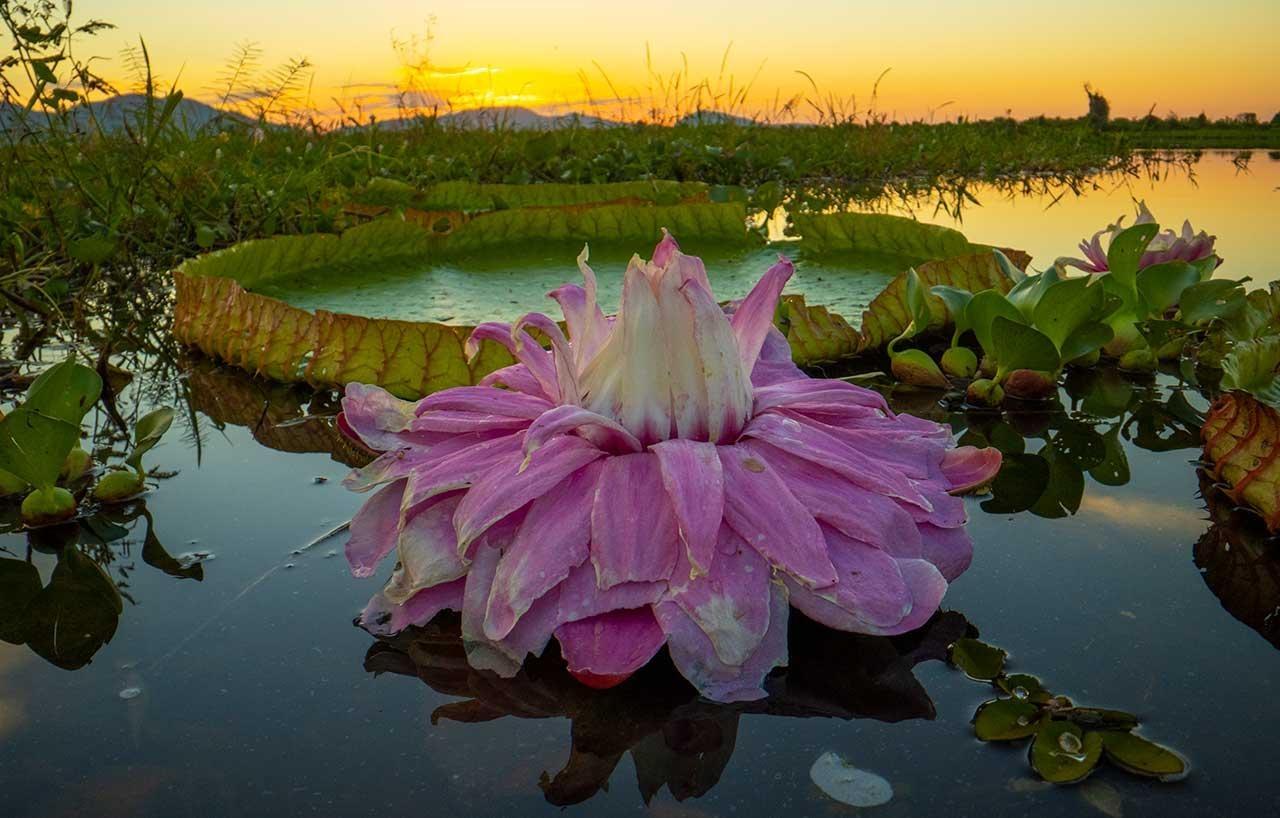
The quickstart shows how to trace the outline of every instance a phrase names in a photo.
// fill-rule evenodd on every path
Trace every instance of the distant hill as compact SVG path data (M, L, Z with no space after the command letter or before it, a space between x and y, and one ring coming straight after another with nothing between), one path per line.
M614 126L620 123L598 117L576 113L551 115L541 113L525 107L510 106L471 109L440 114L436 118L437 123L444 126L468 129L485 129L548 130L569 127L593 128ZM409 116L376 120L377 127L382 130L395 131L415 126L424 116ZM357 130L369 124L344 126L343 130Z
M143 110L146 104L146 96L141 94L125 94L76 106L70 113L70 123L75 129L87 132L96 126L106 133L119 132ZM172 115L172 124L190 134L207 129L216 129L220 126L252 125L252 120L238 113L224 111L199 101L186 98L179 102ZM8 130L20 127L24 122L29 129L38 130L49 125L42 112L32 112L24 117L21 109L13 105L0 105L0 129ZM157 106L163 105L162 101L157 101Z

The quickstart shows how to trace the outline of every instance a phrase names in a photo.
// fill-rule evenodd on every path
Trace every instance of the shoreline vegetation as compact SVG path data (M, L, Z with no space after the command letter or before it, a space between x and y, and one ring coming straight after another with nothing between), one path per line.
M1151 155L1147 150L1280 149L1280 115L1268 121L1249 113L1227 120L1159 118L1112 119L1104 96L1087 86L1088 111L1080 118L895 123L870 107L814 93L784 104L794 121L779 125L740 116L744 90L721 94L708 82L660 81L647 120L626 124L582 116L549 117L518 108L449 112L404 109L397 120L323 124L297 106L311 66L301 58L262 72L250 47L242 47L228 64L226 84L215 107L188 99L177 87L158 87L144 43L126 55L137 87L123 96L82 57L84 41L110 25L99 21L71 24L60 3L0 1L0 14L10 46L0 65L0 298L11 310L55 314L87 286L104 281L127 286L144 270L167 269L191 255L250 239L282 234L337 232L354 222L349 205L375 202L380 188L416 189L451 181L516 184L654 181L705 182L715 197L744 198L752 208L768 211L783 203L792 212L932 199L948 212L979 203L972 188L987 184L1003 192L1066 194L1090 188L1097 177L1158 172L1168 162L1190 164L1196 155ZM806 110L818 121L807 125L793 119Z

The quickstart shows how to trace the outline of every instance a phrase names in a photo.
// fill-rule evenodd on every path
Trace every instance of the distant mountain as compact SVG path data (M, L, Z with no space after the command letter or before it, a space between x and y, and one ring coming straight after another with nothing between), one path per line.
M549 115L525 107L508 106L461 110L438 115L435 120L439 125L465 129L482 129L549 130L570 127L594 128L615 126L620 123L598 117L576 113ZM382 130L395 131L413 127L423 120L421 115L376 120L377 127ZM342 130L356 130L369 125L347 125Z
M142 94L125 94L76 106L70 113L70 125L77 130L87 132L97 127L107 134L123 131L126 123L133 123L146 106L146 96ZM252 120L238 113L224 111L202 102L184 97L177 105L170 120L174 126L190 134L203 130L253 124ZM31 130L40 130L48 126L48 121L42 112L32 112L24 116L23 111L16 105L0 105L0 129L9 130L24 125ZM157 115L163 105L163 100L156 100Z

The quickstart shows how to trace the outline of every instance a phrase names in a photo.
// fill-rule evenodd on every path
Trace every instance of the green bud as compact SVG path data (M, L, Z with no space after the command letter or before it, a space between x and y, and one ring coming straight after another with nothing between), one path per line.
M1068 366L1083 368L1090 368L1095 366L1099 363L1101 356L1101 349L1096 349L1091 352L1076 358L1068 362Z
M946 389L950 384L937 365L924 351L917 349L909 349L892 353L891 358L891 372L900 382L911 385Z
M1012 372L1008 375L1003 384L1006 394L1013 398L1032 401L1053 399L1057 392L1057 385L1056 378L1050 373L1026 369L1020 369Z
M943 355L941 359L941 368L948 375L958 378L972 378L978 369L978 360L976 354L966 347L950 347Z
M133 471L112 471L101 478L93 489L93 497L103 503L118 503L127 501L142 493L145 489L145 482L142 476Z
M1123 371L1145 373L1154 372L1157 366L1157 361L1156 357L1149 348L1132 349L1119 358L1118 366Z
M63 466L60 477L63 481L70 482L77 480L89 473L94 465L90 454L80 447L76 447L68 454Z
M0 470L0 497L7 497L24 492L28 489L29 485L26 481L7 471Z
M998 370L997 363L988 355L983 355L980 361L978 372L985 378L994 378Z
M68 520L75 515L77 506L75 498L69 491L59 486L32 491L24 500L21 506L21 518L24 524L32 527L48 525Z
M1005 395L1002 387L993 380L984 378L972 381L969 385L966 394L966 401L972 405L993 407L998 406L1003 400Z
M1184 335L1172 339L1160 346L1155 355L1159 361L1170 361L1180 359L1188 338Z

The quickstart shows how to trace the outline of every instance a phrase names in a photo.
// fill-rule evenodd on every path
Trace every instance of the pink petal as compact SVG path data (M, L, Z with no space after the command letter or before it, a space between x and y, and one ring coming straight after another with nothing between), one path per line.
M929 510L931 506L912 481L880 458L875 450L860 450L812 424L802 423L794 418L766 412L752 419L743 432L744 436L757 438L783 450L832 470L854 483L863 487Z
M680 291L693 309L693 333L697 356L706 390L705 414L709 440L716 443L725 443L736 439L750 413L752 388L749 376L750 368L742 365L736 339L730 324L709 290L693 279L682 284Z
M415 442L414 436L408 433L409 423L415 418L415 404L395 397L382 388L358 383L347 384L342 402L342 415L347 428L356 435L359 441L374 451L383 452L400 448Z
M812 592L790 582L788 586L792 591L792 604L815 620L840 630L863 633L878 633L899 623L911 610L911 594L894 557L875 547L849 538L831 528L824 528L823 532L830 545L831 559L840 577L836 584Z
M1002 460L1001 452L994 447L980 448L965 446L945 451L940 467L943 475L949 484L949 489L952 493L961 494L986 484L992 480L1000 468Z
M529 419L495 414L483 415L469 412L442 410L435 410L416 418L410 423L410 431L417 432L452 434L493 431L510 433L527 428L532 423Z
M789 344L786 339L776 327L771 327L766 334L759 356L751 372L751 379L754 386L760 387L805 377L803 372L794 364Z
M473 484L499 464L520 456L521 435L516 434L477 443L412 469L404 503L406 507L412 507L429 498L445 492L465 488Z
M714 443L672 439L652 446L651 450L658 460L663 485L676 518L680 537L685 546L688 560L696 572L705 574L711 567L724 510L724 482L721 464Z
M476 669L489 670L507 679L516 674L527 655L542 653L557 623L555 616L558 605L555 591L537 601L505 639L494 641L484 635L485 610L501 554L499 549L483 546L477 549L471 568L467 575L462 606L461 633L467 653L468 663Z
M369 498L351 520L349 538L345 548L345 553L353 575L357 577L371 577L379 562L395 549L399 530L400 505L405 492L406 481L401 479L387 485Z
M745 371L750 373L755 366L768 332L773 326L773 320L782 290L795 271L792 263L780 254L778 262L770 268L736 309L731 320L732 329L736 337L741 361Z
M662 238L655 248L652 254L652 263L659 267L666 267L675 254L679 252L679 246L677 242L667 229L662 228Z
M922 541L922 557L937 567L941 574L948 582L953 581L969 567L973 553L972 541L963 526L959 527L944 528L922 522L918 528Z
M852 538L878 547L895 557L919 558L922 554L922 540L915 521L907 511L893 499L853 484L833 472L759 441L749 441L739 445L771 464L779 473L789 489L817 520L831 526Z
M595 567L599 586L606 589L624 582L647 582L667 579L675 565L678 554L679 534L672 507L663 489L658 458L649 452L611 457L604 464L592 512L591 560Z
M421 590L402 604L392 603L382 591L376 594L361 613L357 621L358 625L375 636L393 636L411 626L424 626L444 609L460 610L463 604L464 578Z
M685 678L690 681L702 696L717 702L749 701L764 698L767 694L762 686L771 669L787 664L787 626L789 610L787 591L777 583L770 583L771 601L769 626L764 638L753 654L742 665L727 665L719 659L709 638L678 604L668 601L655 606L654 612L667 637L667 644L673 663Z
M588 562L573 569L560 587L558 617L563 623L594 616L618 609L644 607L657 602L667 590L666 582L624 582L605 589L600 589L597 583L595 567Z
M836 581L836 573L826 552L826 542L814 518L793 494L773 467L748 449L730 446L718 447L725 481L725 520L743 539L780 570L792 576L808 587L823 587Z
M761 556L726 525L721 528L722 543L709 572L693 578L690 563L684 559L679 562L670 582L669 599L677 603L708 637L720 661L727 665L743 665L756 650L769 626L770 610L770 567Z
M572 673L585 673L597 676L625 676L644 666L665 643L666 637L649 607L615 611L561 625L554 631L568 668Z
M756 388L754 392L754 414L777 409L784 409L808 415L827 416L854 419L862 419L875 416L892 416L887 403L880 393L839 380L801 377Z
M405 510L398 541L398 559L405 579L401 582L401 597L392 599L399 602L406 596L426 588L457 579L466 573L467 565L459 556L452 518L462 497L461 491L433 497L415 507Z
M471 413L483 416L490 415L533 420L552 407L551 403L542 397L486 386L461 386L440 391L423 398L416 406L416 415L421 416L431 412L450 412Z
M480 342L484 340L494 341L504 346L529 372L539 385L543 396L554 401L560 400L560 388L554 361L550 352L542 347L526 332L513 333L510 325L496 322L485 322L474 328L465 345L468 356L473 357L478 353Z
M549 439L575 432L605 451L620 453L640 452L644 447L625 427L608 417L575 405L562 405L546 412L530 425L525 435L524 448L526 455L532 454Z
M483 377L479 382L479 386L505 387L505 391L515 392L545 399L541 385L525 365L517 363L497 370Z
M592 461L604 456L603 452L580 438L565 436L553 440L545 445L526 462L522 452L496 461L472 486L459 506L454 518L459 548L464 549L490 526L553 488L566 477Z
M577 403L581 397L578 381L578 370L574 352L559 325L547 316L540 313L532 312L524 315L512 326L513 337L525 336L524 329L528 325L539 330L550 340L552 347L552 357L558 385L559 399L562 403Z
M591 512L601 465L598 461L582 468L532 503L521 527L499 562L486 609L484 632L489 639L498 640L507 636L534 602L563 581L572 569L588 560L591 526Z

